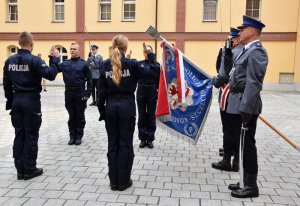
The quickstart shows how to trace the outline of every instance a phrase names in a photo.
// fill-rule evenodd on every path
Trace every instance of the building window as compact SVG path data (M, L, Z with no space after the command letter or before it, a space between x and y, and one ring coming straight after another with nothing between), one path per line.
M60 57L60 62L64 61L68 59L68 54L66 48L60 45L56 45L55 47L59 52L60 54L59 59Z
M203 21L216 21L217 19L217 5L218 1L216 0L204 0L203 2L204 4L203 9L204 7L203 16Z
M64 0L54 0L54 21L64 21Z
M17 0L8 0L8 21L11 22L17 22L18 20L18 11Z
M10 56L11 56L15 54L17 54L18 50L18 47L16 46L10 46L8 47L9 55Z
M133 21L135 20L136 6L135 0L123 0L123 20L126 21Z
M247 0L246 5L246 15L254 18L258 20L260 19L260 5L261 1L259 0Z
M111 21L111 0L100 0L100 21Z

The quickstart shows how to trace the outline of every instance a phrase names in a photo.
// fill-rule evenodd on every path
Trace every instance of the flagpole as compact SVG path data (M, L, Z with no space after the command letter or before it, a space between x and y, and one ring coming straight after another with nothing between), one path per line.
M161 34L162 33L159 33L157 29L150 25L146 31L147 34L156 39L162 42L168 47L174 51L174 49L173 45L170 44ZM194 64L191 60L184 55L183 54L183 58L190 64L202 73L208 78L212 79L212 76L207 73Z

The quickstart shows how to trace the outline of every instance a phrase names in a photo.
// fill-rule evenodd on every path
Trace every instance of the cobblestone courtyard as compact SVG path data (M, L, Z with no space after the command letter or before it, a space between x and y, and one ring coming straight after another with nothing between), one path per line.
M82 205L121 206L170 205L179 206L216 206L221 205L240 206L300 205L300 153L293 148L263 123L259 119L256 137L258 150L259 164L258 185L259 183L260 197L251 199L240 199L232 198L227 187L229 183L236 183L239 177L238 173L219 171L211 168L211 163L221 159L218 155L218 148L222 145L220 116L218 108L216 91L214 91L214 97L208 118L198 144L194 146L173 137L159 128L156 132L156 139L154 143L154 149L140 149L136 128L134 138L135 159L132 173L133 185L130 189L122 192L110 190L107 172L107 138L104 123L98 121L99 114L97 108L89 106L86 111L86 118L87 122L82 145L78 146L68 145L67 113L64 107L64 89L60 87L49 87L47 92L42 92L42 103L43 121L40 132L38 166L43 168L45 172L42 176L26 181L17 181L12 155L12 146L14 135L13 127L11 125L9 112L5 110L5 101L2 87L0 91L0 184L0 205L34 205L73 206ZM300 145L300 93L292 92L273 92L267 91L262 93L263 105L263 116L291 139Z

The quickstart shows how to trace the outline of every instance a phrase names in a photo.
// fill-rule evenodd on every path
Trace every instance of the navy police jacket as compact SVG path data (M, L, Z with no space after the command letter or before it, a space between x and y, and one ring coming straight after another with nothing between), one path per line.
M77 58L72 58L68 60L64 61L60 64L59 65L59 69L63 74L63 78L65 85L66 88L76 88L80 89L81 88L85 88L85 84L86 84L86 88L85 93L82 95L88 97L91 95L92 85L92 80L91 71L88 66L87 62L79 57Z
M146 74L150 72L151 67L146 67L140 70L138 61L134 59L128 59L123 55L121 62L122 67L121 68L122 78L119 86L112 82L112 70L111 59L108 59L102 62L100 69L99 86L98 95L99 99L98 108L100 113L104 111L105 104L106 98L113 94L134 94L137 85L138 79L143 78ZM148 54L148 57L152 55L153 54Z
M148 60L139 61L138 63L140 71L141 69L143 74L140 78L139 76L138 83L140 85L156 85L157 89L158 87L160 72L160 65L156 60L155 54L151 53L149 54L148 55Z
M41 82L42 78L50 80L54 80L58 72L58 68L59 58L55 57L50 57L50 67L48 67L44 61L39 57L32 55L30 51L25 49L19 49L18 53L9 57L6 61L3 70L3 83L5 95L7 99L7 108L5 109L10 109L13 98L13 92L26 93L34 93L38 94L42 91Z

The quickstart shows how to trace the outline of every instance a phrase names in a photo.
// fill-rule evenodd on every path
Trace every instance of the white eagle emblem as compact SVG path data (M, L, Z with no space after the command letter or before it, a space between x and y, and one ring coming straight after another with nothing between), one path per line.
M182 111L186 111L186 107L194 104L194 101L192 97L194 93L193 89L190 87L188 87L188 85L186 81L185 80L186 92L185 90L186 105L184 106L178 104L178 88L177 79L175 78L174 77L171 83L172 84L168 84L168 88L169 104L172 110L173 109L178 109L178 108Z

